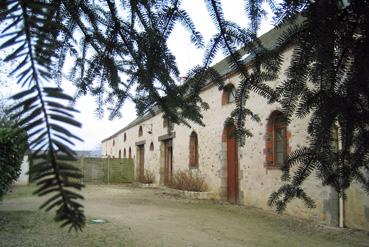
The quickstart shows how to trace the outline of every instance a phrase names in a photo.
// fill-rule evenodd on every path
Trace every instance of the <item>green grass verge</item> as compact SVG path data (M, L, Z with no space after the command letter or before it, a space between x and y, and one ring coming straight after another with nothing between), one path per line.
M4 200L9 199L13 199L25 197L30 196L32 196L32 194L35 190L36 189L36 185L35 184L32 184L28 185L21 185L13 186L7 193L4 197Z
M68 232L68 230L64 228L60 228L58 224L54 222L52 216L43 212L37 211L0 211L0 246L18 246L90 246L134 246L128 238L126 237L129 236L130 228L123 226L117 226L109 222L102 224L96 224L90 223L92 219L89 219L87 224L83 231L78 233L74 232Z

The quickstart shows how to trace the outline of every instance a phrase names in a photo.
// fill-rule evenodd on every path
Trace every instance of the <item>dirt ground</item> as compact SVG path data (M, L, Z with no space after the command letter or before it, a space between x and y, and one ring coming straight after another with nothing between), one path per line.
M0 203L0 246L147 246L336 246L369 246L369 237L366 232L335 228L324 226L319 226L311 222L274 214L253 208L206 201L190 200L184 199L167 189L144 189L126 185L88 185L83 193L85 197L84 205L87 218L87 225L82 233L69 233L63 229L59 229L57 224L52 221L52 214L45 214L36 210L44 199L29 195L35 187L16 187L13 192ZM94 224L90 221L95 218L103 219L108 222L100 224Z

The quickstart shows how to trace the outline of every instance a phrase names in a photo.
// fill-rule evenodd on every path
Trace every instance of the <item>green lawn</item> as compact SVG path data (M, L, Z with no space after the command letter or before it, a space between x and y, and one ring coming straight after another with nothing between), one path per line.
M127 238L129 235L129 229L110 222L105 224L96 224L88 223L82 233L68 232L67 229L60 229L56 223L53 220L52 216L39 211L12 211L8 212L0 211L0 246L69 246L73 247L84 246L133 246Z

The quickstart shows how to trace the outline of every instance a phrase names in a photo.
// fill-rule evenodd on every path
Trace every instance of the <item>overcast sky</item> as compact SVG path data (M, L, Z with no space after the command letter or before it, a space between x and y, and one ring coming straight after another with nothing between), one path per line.
M76 107L80 112L76 117L83 124L81 129L76 129L76 134L84 140L84 142L76 142L76 150L95 150L100 148L101 141L118 131L136 118L136 111L133 103L127 102L122 109L122 118L109 121L106 116L102 119L98 119L95 114L96 103L94 98L90 96L81 97L77 102ZM190 43L190 36L184 28L177 24L168 42L169 47L175 56L181 75L185 75L188 70L202 61L203 51L197 49ZM214 33L216 29L212 23L204 2L197 0L184 0L182 5L189 13L198 30L203 34L206 43ZM247 21L244 12L243 0L222 0L225 18L233 21L242 26L247 26ZM0 96L8 96L20 90L9 82L4 85L1 85L2 89L0 93ZM63 86L69 94L73 95L74 90L72 85L65 80ZM264 21L260 34L264 33L272 27L268 21ZM214 62L215 63L225 57L219 53ZM64 68L68 71L69 64L66 64Z

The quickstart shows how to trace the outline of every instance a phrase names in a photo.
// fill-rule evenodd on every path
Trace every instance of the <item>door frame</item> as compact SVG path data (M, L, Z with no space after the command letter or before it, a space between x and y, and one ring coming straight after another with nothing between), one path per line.
M235 129L234 125L224 127L223 132L222 139L224 151L224 155L225 165L224 169L225 175L225 182L224 180L225 188L225 199L229 202L235 204L239 204L240 194L240 180L239 176L240 172L239 163L239 159L238 155L239 149L237 141L235 137L232 137L234 129ZM230 173L234 173L232 177L229 176ZM234 163L233 166L229 163L231 162ZM234 150L229 150L232 148ZM229 152L234 151L231 153Z
M173 173L173 151L174 141L176 136L176 132L169 132L166 134L162 135L158 137L158 140L160 144L160 184L166 186L169 184L169 180L171 180ZM168 144L170 141L171 147L170 152L171 156L169 157L172 159L168 159ZM169 167L168 162L169 161L171 165Z
M137 173L137 177L136 177L139 182L142 182L143 180L144 175L145 159L145 144L139 144L141 145L136 145L137 151L137 167L136 169Z
M164 141L163 140L164 150L164 181L164 185L167 186L171 183L172 179L173 171L173 139L168 139Z

